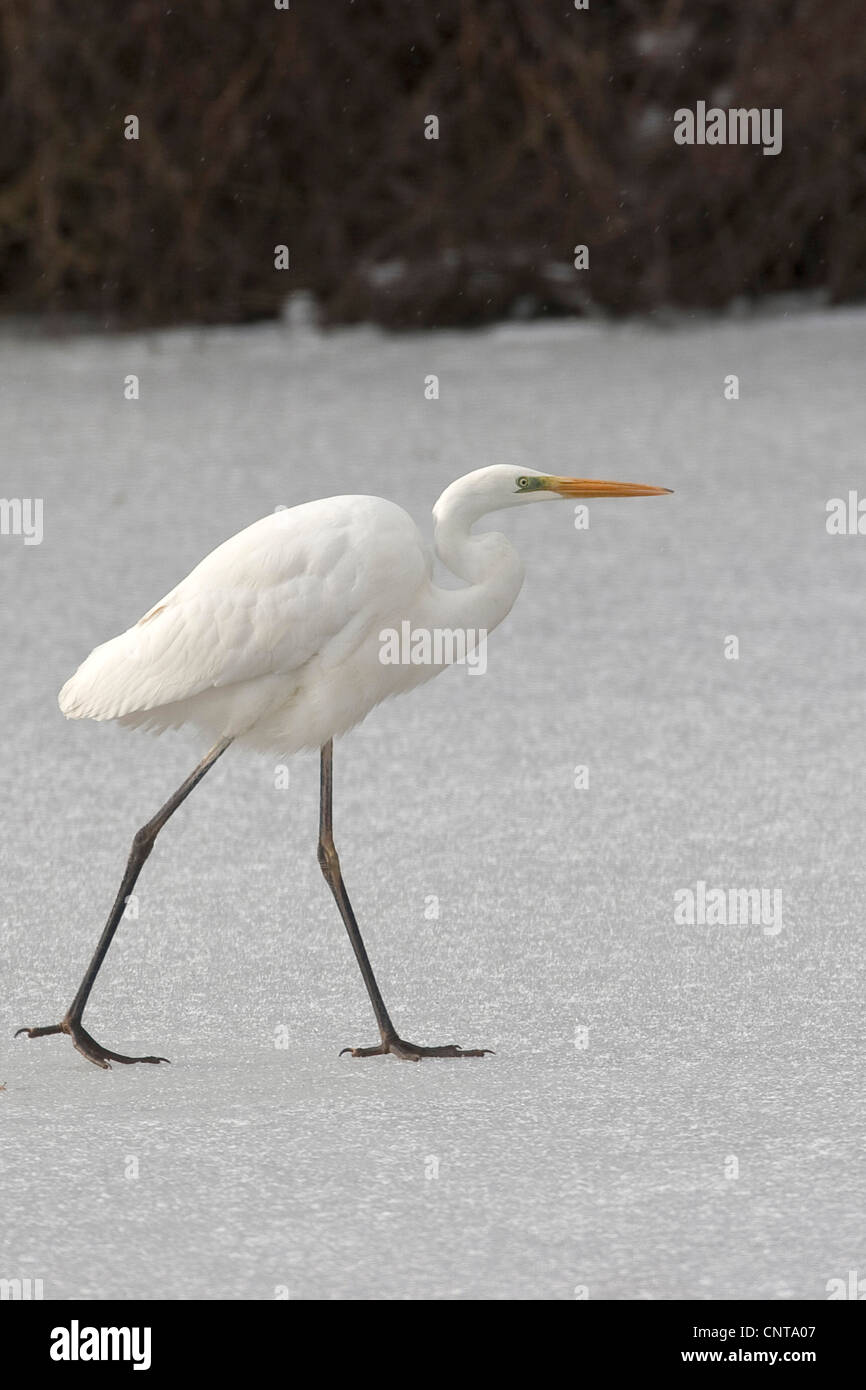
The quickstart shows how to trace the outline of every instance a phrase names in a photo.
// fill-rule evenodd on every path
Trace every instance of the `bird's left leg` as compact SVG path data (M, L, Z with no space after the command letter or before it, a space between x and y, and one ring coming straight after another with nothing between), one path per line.
M227 737L216 744L161 809L135 834L123 879L95 952L72 1004L61 1022L55 1025L18 1029L15 1036L22 1034L34 1038L60 1033L68 1034L79 1052L96 1065L108 1070L112 1061L127 1064L139 1062L160 1063L169 1059L156 1056L128 1056L116 1053L102 1046L84 1029L82 1019L85 1006L140 872L150 854L158 832L233 740Z
M417 1061L424 1057L451 1058L482 1057L491 1049L465 1050L454 1044L437 1047L428 1047L412 1043L400 1038L389 1015L374 975L342 877L339 860L333 838L332 818L333 764L333 743L331 739L321 748L321 770L320 821L318 857L323 874L332 892L347 930L373 1008L382 1041L376 1046L342 1049L355 1057L366 1057L389 1053L400 1059Z

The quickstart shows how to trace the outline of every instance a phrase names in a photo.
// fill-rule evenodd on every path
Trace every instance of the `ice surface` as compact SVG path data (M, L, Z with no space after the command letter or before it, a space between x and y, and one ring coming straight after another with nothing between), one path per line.
M364 329L324 337L280 327L0 343L5 496L44 498L44 543L0 536L4 724L0 1034L1 1278L43 1278L46 1298L247 1298L449 1299L616 1299L825 1298L828 1279L866 1270L863 1219L864 588L866 537L828 537L825 502L864 483L866 313L840 312L664 330L565 323L390 339ZM63 722L55 692L90 648L133 622L212 546L275 506L338 492L381 492L424 518L449 480L489 461L672 486L674 498L591 503L591 529L575 531L570 504L508 512L494 523L516 539L528 562L526 589L490 645L486 677L458 670L379 710L335 750L336 837L350 890L394 1021L411 1040L493 1046L495 1058L414 1065L337 1056L342 1046L375 1041L374 1025L347 939L316 862L316 761L293 762L289 790L276 789L273 764L230 751L169 825L139 880L139 919L123 922L85 1017L91 1032L113 1049L166 1053L172 1067L96 1070L64 1038L12 1039L15 1027L56 1021L70 1001L113 897L132 834L181 780L201 750L191 739ZM675 893L697 884L782 890L783 930L675 924ZM123 399L126 374L140 375L141 400ZM723 399L726 374L739 374L740 401ZM440 400L423 399L427 374L440 376ZM739 637L740 660L725 660L724 639ZM574 788L574 767L586 764L590 788Z

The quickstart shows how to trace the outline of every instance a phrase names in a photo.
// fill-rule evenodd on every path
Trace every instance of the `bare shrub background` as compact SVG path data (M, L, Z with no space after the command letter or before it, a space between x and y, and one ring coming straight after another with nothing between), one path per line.
M63 0L3 0L0 16L2 81L0 169L0 309L8 313L80 314L106 325L246 320L278 313L290 289L312 290L326 322L372 319L395 326L477 323L507 314L641 311L664 305L719 307L737 296L821 287L833 302L861 297L866 287L866 11L861 0L622 0L576 12L570 0L326 0L292 0L291 11L276 11L270 0L198 0L169 10L163 0L86 0L83 13ZM774 158L753 147L677 147L673 141L673 111L701 99L724 106L782 107L784 151ZM273 269L274 244L291 247L291 271ZM590 270L572 269L574 244L590 245ZM140 117L140 141L123 139L123 117ZM441 119L437 143L422 137L427 114Z

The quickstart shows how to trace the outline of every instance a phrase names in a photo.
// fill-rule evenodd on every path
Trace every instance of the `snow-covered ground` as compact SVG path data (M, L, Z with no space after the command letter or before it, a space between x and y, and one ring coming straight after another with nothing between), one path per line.
M666 330L564 323L389 339L365 329L322 337L270 327L62 341L0 339L4 496L45 499L43 544L0 536L3 754L0 1042L0 1278L42 1278L46 1298L172 1298L532 1299L825 1298L827 1280L865 1271L863 1142L864 698L865 537L827 535L826 501L866 487L866 313L842 311ZM349 889L395 1022L410 1039L496 1048L484 1061L403 1063L337 1056L343 1046L375 1041L373 1021L344 931L316 862L316 760L294 761L288 790L276 788L274 764L230 750L165 831L139 882L139 919L123 922L85 1018L96 1038L117 1050L165 1053L173 1065L96 1070L64 1038L12 1039L15 1027L56 1022L70 1001L114 895L133 832L181 781L200 751L188 736L149 737L61 719L55 692L91 647L134 621L216 543L274 507L339 492L381 492L422 520L448 481L490 461L666 485L674 498L592 503L590 530L575 530L570 504L506 513L496 521L527 557L526 589L490 645L484 678L456 668L418 693L382 707L336 748L335 832ZM677 923L677 894L697 885L781 891L782 929ZM140 376L140 400L124 400L126 375ZM425 376L437 374L441 399L425 400ZM728 374L739 375L740 400L723 398Z

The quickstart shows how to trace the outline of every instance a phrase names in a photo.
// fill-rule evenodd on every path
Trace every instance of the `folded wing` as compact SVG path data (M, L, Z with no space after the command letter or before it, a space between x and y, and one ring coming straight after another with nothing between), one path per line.
M285 673L290 688L292 675L314 656L337 661L403 593L409 599L429 571L429 560L420 534L409 516L393 503L371 497L338 497L310 503L267 516L219 546L129 630L94 649L59 693L60 710L69 718L115 719L187 699L210 689Z

